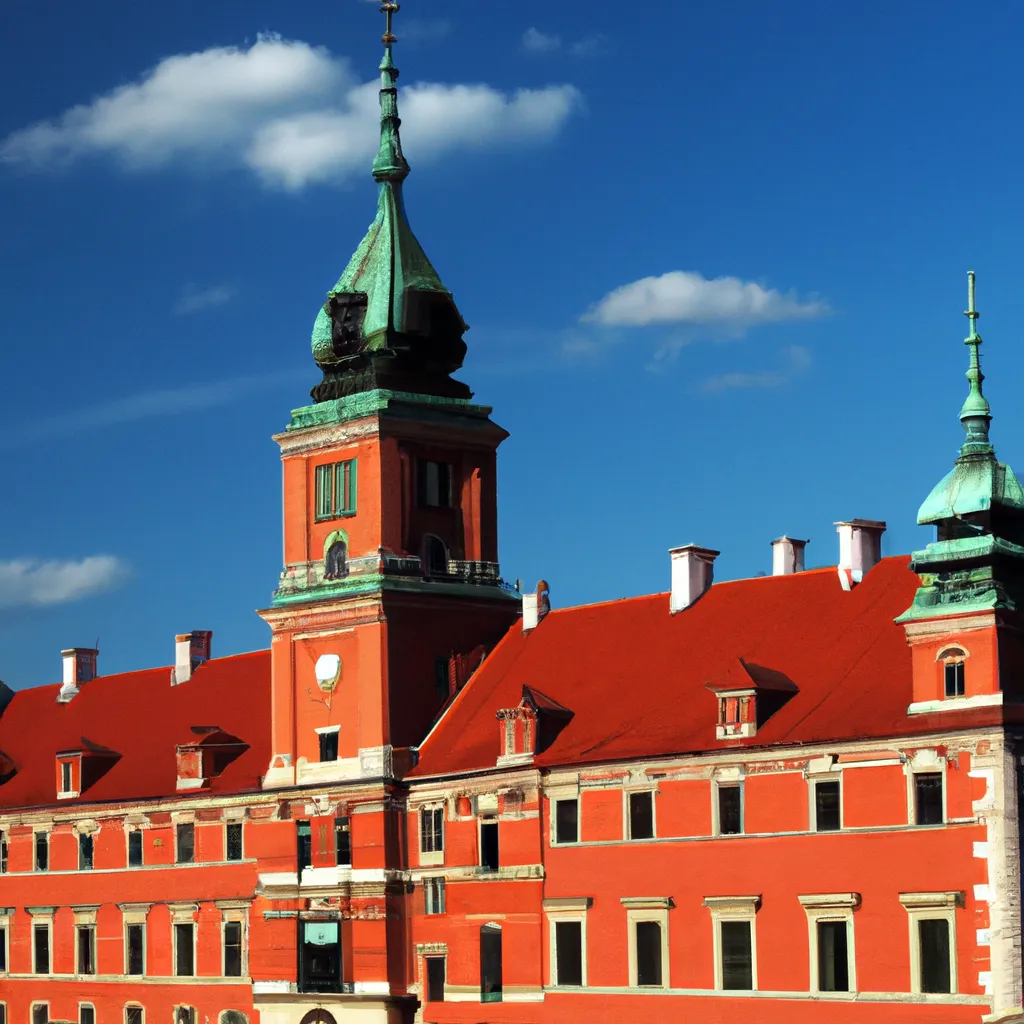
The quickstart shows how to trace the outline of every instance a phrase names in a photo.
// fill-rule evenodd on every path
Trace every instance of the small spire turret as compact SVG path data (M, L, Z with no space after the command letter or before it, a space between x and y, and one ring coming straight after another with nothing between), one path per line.
M975 307L975 271L968 271L969 307L965 314L970 323L970 333L964 343L971 348L969 369L966 374L970 389L960 413L960 418L968 437L961 448L961 457L993 455L994 450L989 438L989 426L992 418L989 404L982 391L983 374L981 370L979 348L983 340L976 330L976 324L979 314Z
M382 41L386 49L380 65L381 79L379 96L381 112L380 147L373 164L373 176L378 181L402 182L408 175L410 168L403 154L399 132L401 120L398 114L397 83L399 72L393 61L392 46L397 40L392 30L392 16L400 10L400 4L396 2L384 2L380 9L387 19Z

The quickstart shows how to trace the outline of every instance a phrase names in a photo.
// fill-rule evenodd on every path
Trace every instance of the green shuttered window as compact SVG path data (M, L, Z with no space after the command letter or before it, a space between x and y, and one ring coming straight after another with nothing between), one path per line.
M336 463L317 466L315 470L315 519L320 520L330 519L354 515L356 511L357 485L357 461L353 459Z

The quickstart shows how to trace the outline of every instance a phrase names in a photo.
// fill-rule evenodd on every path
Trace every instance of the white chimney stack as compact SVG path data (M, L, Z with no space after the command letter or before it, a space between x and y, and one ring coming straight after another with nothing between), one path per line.
M175 664L171 674L171 685L177 685L188 681L199 666L210 659L212 632L197 630L187 634L175 635Z
M522 626L524 634L535 628L550 610L549 588L546 581L540 580L537 585L535 593L523 595L522 604Z
M881 560L881 537L886 529L886 522L855 519L847 522L839 522L835 523L839 537L839 555L838 574L844 590L850 590L862 581L866 573Z
M788 575L804 571L805 563L804 554L805 548L809 541L782 536L772 542L772 572L773 576Z
M95 678L96 674L98 649L71 648L61 651L63 666L62 685L58 695L57 700L62 703L68 702L78 693L81 686Z
M670 550L671 572L670 612L674 614L690 606L711 586L713 579L713 562L720 552L691 544Z

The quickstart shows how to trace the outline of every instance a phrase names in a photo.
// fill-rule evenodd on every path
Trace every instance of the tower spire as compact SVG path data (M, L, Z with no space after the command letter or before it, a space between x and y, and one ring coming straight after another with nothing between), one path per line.
M401 121L398 115L397 84L399 73L392 56L392 46L397 40L392 30L393 15L400 10L400 4L387 0L379 8L385 16L385 30L382 39L385 49L380 65L381 79L379 95L381 112L380 133L380 148L373 164L373 176L379 182L401 183L408 175L410 168L403 154L399 130Z
M969 384L969 393L960 412L960 418L967 436L960 451L961 457L993 455L994 451L989 438L989 426L992 418L989 404L982 391L983 374L981 370L979 348L983 340L976 330L976 324L979 314L975 307L975 271L968 271L969 309L963 314L969 318L970 333L965 342L971 348L969 369L966 374Z

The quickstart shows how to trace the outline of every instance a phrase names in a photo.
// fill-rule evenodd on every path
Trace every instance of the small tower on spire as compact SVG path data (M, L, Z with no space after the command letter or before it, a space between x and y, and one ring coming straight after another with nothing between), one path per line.
M967 436L961 450L961 457L995 454L989 439L989 426L992 418L989 404L982 393L983 374L981 370L979 349L983 340L975 328L979 314L975 307L975 271L968 271L969 308L964 315L969 319L970 333L964 343L970 347L970 364L966 375L969 383L969 393L959 414Z
M401 182L408 176L410 168L402 152L399 130L402 121L398 115L397 94L397 80L400 74L392 58L392 45L398 40L393 33L393 16L401 9L397 2L384 2L380 11L386 15L386 27L382 39L385 50L379 69L381 73L380 96L381 120L381 135L379 152L373 163L373 176L379 182L386 181Z

